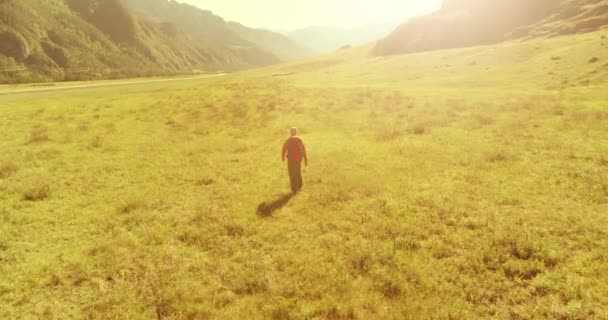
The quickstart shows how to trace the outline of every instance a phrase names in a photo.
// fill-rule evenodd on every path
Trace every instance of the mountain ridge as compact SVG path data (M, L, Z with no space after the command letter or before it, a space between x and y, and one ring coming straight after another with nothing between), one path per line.
M608 0L514 0L507 2L500 0L446 0L440 10L434 13L412 19L402 24L389 35L377 43L374 50L375 55L386 55L399 54L493 44L512 39L525 37L548 36L592 31L608 25Z
M173 1L161 0L19 0L0 0L0 82L34 82L54 80L76 80L175 74L198 72L217 72L234 71L269 65L309 53L281 35L241 27L248 31L250 40L243 37L228 22L208 11ZM275 37L268 41L251 42L259 33L261 38ZM272 47L273 41L283 41Z
M375 41L387 35L399 25L399 21L388 21L390 22L368 24L360 26L348 28L331 27L323 26L313 26L302 28L288 32L288 37L318 53L325 53L333 51L345 46L356 46Z

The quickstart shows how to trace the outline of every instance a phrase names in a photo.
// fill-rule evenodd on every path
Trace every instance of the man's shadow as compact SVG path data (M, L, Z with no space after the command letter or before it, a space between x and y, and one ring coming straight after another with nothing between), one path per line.
M288 204L290 200L297 195L293 193L288 193L290 194L286 194L271 202L264 202L259 205L257 209L257 215L264 218L272 216L274 212L284 207Z

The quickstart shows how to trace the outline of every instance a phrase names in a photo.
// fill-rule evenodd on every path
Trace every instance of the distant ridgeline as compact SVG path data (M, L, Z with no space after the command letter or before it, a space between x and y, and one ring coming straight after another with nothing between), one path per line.
M383 40L379 41L374 50L376 55L387 55L492 44L515 38L564 35L591 31L608 26L608 0L449 0L445 0L442 9L435 13L425 16L412 19L403 24Z
M207 11L191 6L167 0L0 0L0 83L37 81L90 79L203 72L231 71L273 64L281 61L302 57L310 53L284 36L264 30L251 29L236 23L229 23Z

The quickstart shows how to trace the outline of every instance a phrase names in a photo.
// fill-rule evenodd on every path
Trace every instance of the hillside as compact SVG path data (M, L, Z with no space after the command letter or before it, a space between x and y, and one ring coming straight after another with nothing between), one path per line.
M261 49L275 56L280 60L285 61L310 55L309 51L301 47L283 35L265 30L253 29L234 22L230 23L208 11L186 4L173 1L161 0L124 0L132 9L140 15L158 22L168 22L180 27L195 39L204 43L216 43L232 49L246 52ZM252 64L260 64L256 61L251 61Z
M385 55L416 52L452 48L457 48L498 43L508 39L529 36L568 34L580 32L592 31L602 27L608 25L608 16L606 16L608 1L602 0L517 0L513 1L491 0L447 0L438 12L426 16L415 18L403 24L387 37L379 42L375 48L375 53L379 55Z
M537 23L523 27L513 32L512 37L521 37L554 36L588 32L603 28L608 27L608 1L602 0L562 0L558 8L551 15Z
M357 46L380 39L384 37L394 30L399 23L397 22L387 22L385 23L372 24L349 28L324 27L319 26L304 28L289 32L288 36L296 42L313 50L318 53L327 53L346 46Z
M494 45L386 56L378 57L374 56L374 46L370 45L344 50L302 61L271 66L258 71L251 71L251 77L258 76L262 79L269 74L278 79L292 83L307 84L314 81L320 86L329 86L337 82L341 85L368 87L390 87L399 90L407 87L409 92L414 91L433 96L435 90L441 89L443 95L450 93L456 97L462 94L458 88L466 87L484 94L501 94L501 90L524 92L532 90L564 90L589 86L600 88L608 82L608 32L601 30L578 36L558 37L549 41L544 38L532 38L521 41L513 40ZM528 72L531 67L535 72Z
M197 8L163 0L158 1L114 0L23 0L23 1L0 1L0 82L11 82L99 78L187 73L197 70L209 72L220 71L231 71L272 64L281 61L272 51L280 52L283 58L290 58L297 55L300 49L279 35L275 35L281 40L285 40L287 49L280 51L283 47L274 44L281 41L270 41L269 49L262 48L267 42L254 43L241 37L221 18ZM132 10L132 6L137 6L138 10ZM268 33L260 32L266 38Z

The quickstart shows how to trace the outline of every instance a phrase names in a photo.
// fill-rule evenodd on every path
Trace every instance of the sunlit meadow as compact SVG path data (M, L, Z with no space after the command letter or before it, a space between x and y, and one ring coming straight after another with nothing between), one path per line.
M353 49L306 61L210 79L0 96L0 319L587 319L608 319L608 108L606 31L579 36L385 58L364 59L366 48ZM297 126L308 148L310 164L304 171L304 192L290 199L286 169L280 160L280 148L291 126Z

